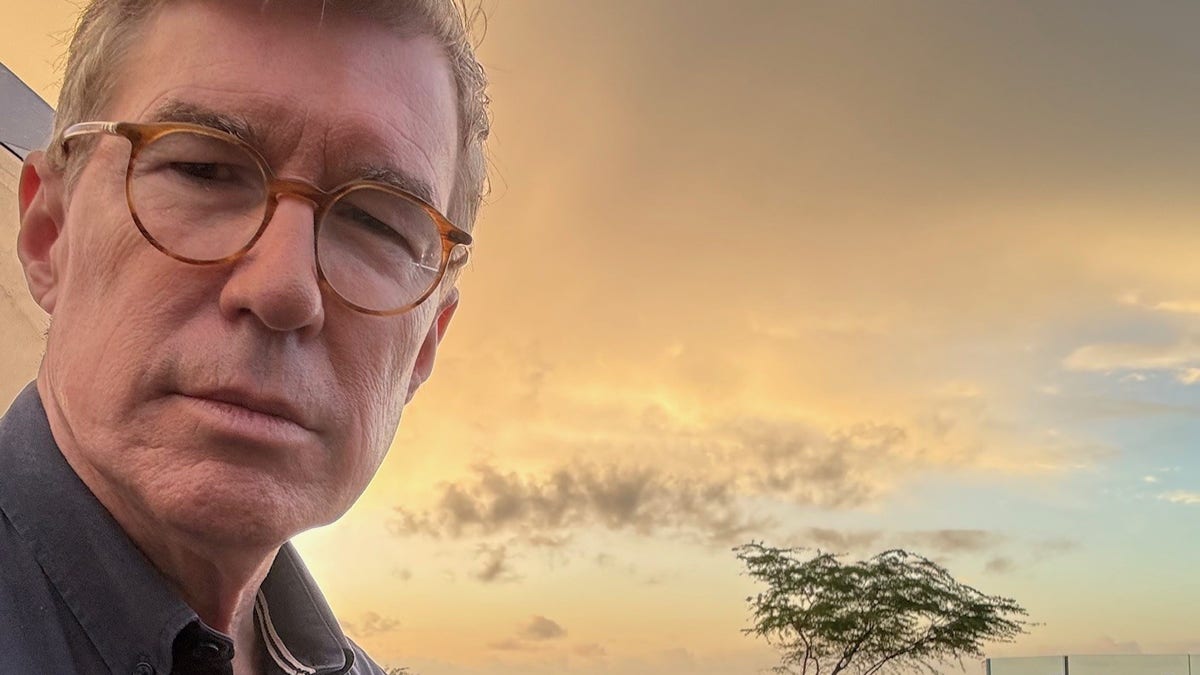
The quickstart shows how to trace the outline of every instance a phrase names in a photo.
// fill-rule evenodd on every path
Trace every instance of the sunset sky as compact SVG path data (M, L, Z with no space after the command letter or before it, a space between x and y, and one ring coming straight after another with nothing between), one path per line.
M899 546L936 558L965 583L1019 600L1041 626L991 655L1200 651L1200 263L1200 4L1180 2L856 2L648 0L488 0L490 20L479 54L493 81L492 189L476 229L478 243L434 377L409 408L384 466L358 505L338 524L301 536L299 546L347 629L382 663L411 666L422 675L749 674L774 664L774 652L743 635L752 585L729 549L750 539L864 555ZM51 103L57 101L60 59L77 7L66 0L0 0L0 60ZM33 377L39 346L33 331L3 357L10 390ZM10 294L24 293L11 275L1 278Z

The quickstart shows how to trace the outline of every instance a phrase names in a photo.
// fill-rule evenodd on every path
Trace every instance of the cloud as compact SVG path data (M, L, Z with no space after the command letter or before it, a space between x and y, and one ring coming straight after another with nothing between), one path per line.
M1190 367L1176 373L1176 380L1185 385L1191 385L1200 382L1200 368Z
M456 539L505 535L522 537L529 543L561 548L570 532L585 526L647 535L676 534L726 546L774 527L775 522L752 507L764 500L791 505L837 509L858 507L882 499L903 475L932 464L971 464L975 448L933 452L913 431L897 424L861 422L821 433L795 420L740 417L685 428L661 411L656 415L643 415L634 423L652 426L621 439L606 439L603 450L579 444L576 448L596 458L610 454L631 459L577 461L523 473L507 471L487 461L475 463L466 477L440 485L429 507L420 510L406 505L395 509L387 527L397 535ZM656 465L636 465L637 458L653 456ZM559 455L578 456L569 446Z
M648 535L663 529L682 529L702 532L705 537L722 542L734 540L763 523L743 513L729 479L687 480L655 468L579 465L556 469L543 477L505 473L486 463L473 468L473 481L445 484L434 510L419 513L400 508L388 526L393 532L403 535L423 534L451 538L512 533L524 535L530 543L551 547L565 545L567 538L560 533L577 526L592 525L614 530L629 530Z
M373 611L367 611L362 616L361 620L356 622L341 621L340 623L345 633L357 639L366 639L381 634L393 631L400 626L400 621L388 617L384 617Z
M1142 481L1146 483L1151 483L1151 484L1159 482L1159 477L1151 475L1147 475L1142 477Z
M1114 343L1089 345L1078 348L1064 359L1063 364L1068 370L1083 371L1117 371L1172 370L1182 369L1200 363L1200 340L1190 337L1173 344L1160 344Z
M875 544L881 538L881 533L877 531L846 532L816 527L811 527L797 537L803 542L800 546L809 546L837 553L855 551L860 551Z
M484 543L477 546L477 551L480 568L472 575L478 580L485 583L497 583L518 581L521 577L513 571L509 563L508 550L507 546L501 545L491 545Z
M836 553L866 554L870 548L901 548L924 554L981 553L998 547L1008 540L1005 535L985 530L971 529L944 529L887 533L876 530L842 531L811 526L790 538L798 546L804 548L816 548Z
M1091 653L1102 654L1142 654L1142 648L1138 641L1118 641L1108 636L1102 636L1093 643L1090 650Z
M533 648L529 645L514 638L510 638L502 640L488 643L487 648L498 651L528 651Z
M915 545L931 549L935 552L944 554L967 553L976 553L993 548L1004 542L1005 536L984 530L970 529L942 529L938 530L906 533L901 539L913 542Z
M1080 542L1071 539L1059 537L1041 540L1034 544L1033 549L1038 558L1042 559L1070 552L1080 548Z
M597 643L585 643L574 646L572 652L576 655L586 659L595 660L602 660L607 654L607 650L601 645Z
M1121 304L1164 313L1191 315L1200 315L1200 300L1189 300L1185 299L1165 300L1154 302L1144 301L1138 292L1126 292L1117 297L1117 301Z
M1015 566L1014 561L1010 558L1003 556L997 556L989 559L985 565L985 570L989 572L1000 574L1005 574L1011 572Z
M1193 505L1200 505L1200 492L1178 490L1158 495L1160 500L1169 502L1174 504Z
M544 616L534 615L526 622L519 626L515 635L505 639L488 643L487 647L492 650L499 651L528 652L537 650L541 644L562 639L567 636L567 631L557 622ZM603 649L600 647L600 655L603 656Z
M523 639L537 641L543 641L559 639L567 636L567 631L558 623L543 616L535 615L525 625L520 628L518 635Z

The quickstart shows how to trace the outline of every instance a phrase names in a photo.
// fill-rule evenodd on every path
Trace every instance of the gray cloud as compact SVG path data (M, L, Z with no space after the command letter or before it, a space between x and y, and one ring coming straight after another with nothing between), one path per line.
M1034 543L1034 551L1040 558L1044 558L1070 552L1079 548L1081 544L1077 541L1062 537L1042 540Z
M823 437L801 425L745 418L729 425L726 430L731 440L745 451L748 486L756 492L790 498L795 503L833 508L844 508L862 505L880 496L877 475L900 460L906 463L922 459L910 448L908 431L895 425L867 423L857 424Z
M861 423L824 436L799 423L741 418L694 429L663 429L628 442L621 455L639 457L653 450L658 457L684 457L674 468L579 462L550 468L540 475L507 472L489 463L476 464L466 478L442 485L431 509L419 510L398 506L388 526L395 535L455 538L506 535L522 538L528 545L564 547L568 531L582 526L629 531L643 535L678 534L721 545L743 541L776 525L771 519L754 513L750 497L764 497L797 505L842 508L858 506L879 498L901 471L930 460L901 426Z
M471 482L446 484L434 510L416 513L400 507L388 527L401 536L420 534L442 537L484 536L502 533L524 534L530 544L551 547L565 546L566 538L558 532L585 524L649 534L665 529L686 530L701 533L704 537L723 543L735 540L765 523L742 512L731 480L690 481L653 468L600 467L581 465L558 469L543 478L504 473L487 464L475 466Z
M839 553L865 550L880 540L882 534L877 531L846 532L816 527L809 528L798 537L803 542L801 545Z
M559 623L540 615L535 615L524 625L520 629L518 634L520 638L536 641L543 641L559 639L567 636L567 632Z
M984 567L986 571L999 574L1005 574L1010 572L1014 569L1015 565L1012 559L1004 556L995 556L988 560Z
M534 615L526 622L518 627L517 632L515 636L492 642L487 645L489 649L497 651L533 651L539 649L539 644L562 639L567 636L567 631L558 623L553 620L541 615ZM601 647L601 657L603 652Z
M597 643L587 643L576 645L572 650L575 655L588 659L597 660L603 659L607 654L607 650L601 645Z
M501 545L491 545L484 543L477 547L478 561L480 565L473 575L475 579L485 583L499 583L516 581L520 579L510 566L507 546Z
M902 535L902 539L913 543L919 549L924 548L940 554L976 553L995 548L1005 541L1005 536L984 530L968 529L942 529L938 530L912 532Z
M400 622L392 618L382 616L372 611L367 611L362 616L361 620L356 622L341 621L340 623L345 633L357 639L365 639L380 634L391 632L400 626Z
M529 651L533 647L515 638L509 638L502 640L489 643L487 648L498 651Z

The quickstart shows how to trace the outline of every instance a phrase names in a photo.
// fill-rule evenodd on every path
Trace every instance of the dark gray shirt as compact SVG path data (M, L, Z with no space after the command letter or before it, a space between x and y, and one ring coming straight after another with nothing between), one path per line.
M232 673L233 640L206 626L134 544L69 466L53 439L38 392L32 383L19 395L0 423L0 672L34 675L94 674L169 675ZM311 675L337 673L384 673L347 639L294 549L288 543L279 552L258 594L254 617L265 650L262 660L270 675Z

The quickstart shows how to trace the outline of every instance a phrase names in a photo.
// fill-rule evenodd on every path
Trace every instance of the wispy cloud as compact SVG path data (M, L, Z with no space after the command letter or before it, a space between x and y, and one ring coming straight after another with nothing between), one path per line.
M483 543L477 546L477 561L479 565L473 576L479 581L486 583L498 583L518 581L521 577L515 573L510 564L508 547L504 545L494 545Z
M930 531L906 533L902 538L912 541L918 547L923 547L940 554L976 553L994 548L1003 543L1006 539L1003 535L985 530L969 529L944 529Z
M443 538L512 534L528 536L530 540L562 545L566 531L579 526L592 526L650 534L666 529L699 532L716 541L730 541L764 523L748 516L736 500L732 480L722 479L695 482L652 468L599 467L584 465L560 468L542 476L502 472L492 465L476 465L471 480L445 485L434 509L418 513L399 507L389 527L400 535L430 535Z
M1005 556L996 556L989 559L985 565L985 570L992 573L1001 574L1005 574L1011 572L1015 567L1014 561L1010 558Z
M538 650L543 645L561 640L567 636L567 630L560 624L554 620L541 615L532 615L529 620L518 626L514 635L510 637L488 643L487 647L492 650L499 651L525 652ZM575 651L581 655L594 660L603 657L605 651L598 645L584 645L575 647Z
M1077 349L1067 356L1063 363L1066 368L1077 371L1131 371L1154 370L1183 370L1200 363L1200 340L1188 338L1171 344L1112 343L1087 345Z
M567 635L567 631L557 622L540 615L535 615L518 630L518 636L526 640L543 641L560 639Z
M1159 499L1165 501L1176 504L1189 505L1200 505L1200 492L1179 490L1165 493L1159 495Z
M340 621L343 630L352 637L359 639L367 639L377 635L392 632L400 626L400 621L392 618L383 616L373 611L367 611L362 614L360 620L354 621Z
M865 551L881 539L882 533L878 531L843 531L814 527L808 529L795 538L800 540L800 545L824 550L836 553Z
M572 653L580 657L591 660L600 660L606 657L607 651L604 646L598 643L585 643L574 646Z
M1200 300L1194 299L1177 299L1153 301L1145 300L1138 292L1127 292L1118 296L1118 302L1124 305L1137 307L1154 311L1175 314L1200 315Z
M648 535L679 534L723 546L773 529L776 523L755 507L763 501L831 509L852 508L879 501L893 490L905 476L930 465L972 465L979 449L965 443L955 448L956 423L944 420L938 427L918 430L895 423L857 423L824 434L801 422L745 417L687 427L659 411L657 416L642 416L637 422L653 428L622 441L625 460L571 462L534 471L506 471L490 461L478 462L463 479L442 483L428 508L397 507L388 527L397 535L456 539L469 537L514 536L560 548L574 530L590 527ZM854 548L859 542L837 540L831 531L808 532L818 545ZM1039 450L1043 462L1053 462L1060 439L1047 439ZM960 540L935 541L934 545L969 545L970 533L956 533ZM639 457L654 458L655 464L636 463Z

